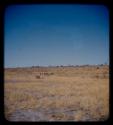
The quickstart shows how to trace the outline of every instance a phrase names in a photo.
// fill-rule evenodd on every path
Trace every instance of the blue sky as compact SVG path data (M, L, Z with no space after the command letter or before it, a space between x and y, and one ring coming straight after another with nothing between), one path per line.
M102 64L109 61L109 12L105 6L99 5L78 5L74 4L74 5L69 4L59 5L61 4L56 5L42 4L44 5L38 4L40 5L16 5L10 6L6 9L4 17L4 43L5 47L4 52L4 57L5 67L37 66L38 65L44 66L53 65L73 65L98 64Z

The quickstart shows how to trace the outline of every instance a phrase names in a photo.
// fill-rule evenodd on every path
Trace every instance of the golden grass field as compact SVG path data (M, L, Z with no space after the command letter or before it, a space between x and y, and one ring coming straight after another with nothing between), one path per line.
M28 68L11 68L5 69L4 92L5 112L4 114L6 119L10 121L103 121L109 119L109 67L106 65L102 66L90 66L68 67L39 67L32 68L34 67Z

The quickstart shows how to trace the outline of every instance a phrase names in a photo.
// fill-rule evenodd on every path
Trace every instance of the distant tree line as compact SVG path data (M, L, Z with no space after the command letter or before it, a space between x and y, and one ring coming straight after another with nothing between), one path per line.
M62 65L50 66L52 65L46 66L38 66L40 65L36 66L31 66L31 68L36 68L49 67L81 67L94 66L100 66L109 65L106 63L102 64L98 64L92 65L88 64L82 65L70 65L72 64L66 65Z

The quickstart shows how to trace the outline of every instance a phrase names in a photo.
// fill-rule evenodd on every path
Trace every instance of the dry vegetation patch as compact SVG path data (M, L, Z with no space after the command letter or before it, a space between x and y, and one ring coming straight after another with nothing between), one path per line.
M5 116L8 120L15 121L55 121L60 120L65 121L69 120L76 121L91 121L106 120L109 116L109 68L105 66L97 68L98 67L91 66L93 67L66 67L60 68L56 67L52 68L43 68L17 69L5 69L5 77L4 90L5 94L4 98L5 104ZM43 74L43 79L42 77L38 78L37 77L40 73ZM100 73L104 77L99 77ZM94 77L97 75L98 77Z

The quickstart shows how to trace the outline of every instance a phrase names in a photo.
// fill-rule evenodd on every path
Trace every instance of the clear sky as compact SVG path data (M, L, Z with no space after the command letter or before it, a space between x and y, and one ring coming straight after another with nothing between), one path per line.
M5 45L4 53L4 57L5 67L38 66L38 65L42 66L55 65L73 65L98 64L102 64L109 61L109 13L108 9L104 6L100 5L75 5L67 4L62 5L58 4L52 5L47 4L43 5L39 4L37 5L16 5L10 6L6 9L4 17L4 47Z

